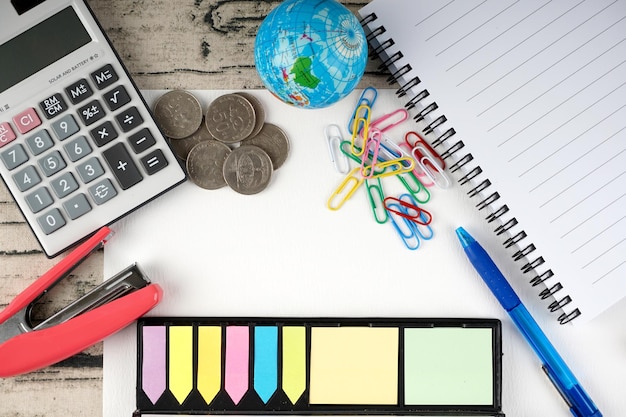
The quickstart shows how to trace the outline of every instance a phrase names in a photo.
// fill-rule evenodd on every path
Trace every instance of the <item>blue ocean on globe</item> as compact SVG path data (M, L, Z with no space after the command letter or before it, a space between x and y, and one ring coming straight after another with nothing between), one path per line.
M329 106L346 96L356 87L363 75L367 61L368 50L365 34L356 16L336 0L286 0L270 12L259 27L255 42L255 62L257 71L267 89L284 102L303 108L320 108Z

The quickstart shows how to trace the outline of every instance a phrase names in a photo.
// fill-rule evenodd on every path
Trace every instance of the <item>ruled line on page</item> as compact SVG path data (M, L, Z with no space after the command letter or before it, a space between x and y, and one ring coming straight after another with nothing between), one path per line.
M607 209L620 200L626 195L626 193L623 194L601 208L592 214L588 217L577 224L572 228L564 234L560 236L561 240L567 236L577 229L602 212Z
M460 82L456 86L458 87L473 78L481 72L510 53L518 48L532 38L541 32L545 30L562 18L581 4L585 2L585 0L583 0L572 7L568 10L559 15L543 26L527 36L522 40L506 51L502 53L483 66Z
M431 35L427 38L425 39L426 43L439 34L443 32L456 23L468 15L488 1L489 0L484 0L451 22L447 25L442 27L436 32ZM466 37L467 35L461 37L459 41ZM442 52L435 54L435 56L438 56Z
M573 254L598 238L605 233L610 230L614 227L620 222L626 219L626 216L624 216L619 219L596 234L576 248L569 253Z
M608 254L618 246L625 241L626 241L626 238L623 238L623 239L612 246L603 252L586 264L582 266L582 269L584 269L591 265L602 258L604 256Z
M477 49L472 52L468 55L461 59L451 66L444 71L448 72L490 44L528 19L538 12L543 8L547 6L552 0L549 0L538 8L532 12L516 22L482 45Z

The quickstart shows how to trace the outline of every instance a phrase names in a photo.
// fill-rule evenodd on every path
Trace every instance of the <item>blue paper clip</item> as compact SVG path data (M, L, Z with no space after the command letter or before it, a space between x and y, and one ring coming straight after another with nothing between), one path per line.
M351 118L348 123L348 132L353 135L354 124L355 120L359 118L359 109L361 109L361 105L365 105L368 107L362 109L364 112L364 117L369 120L369 113L374 105L377 98L377 90L373 87L366 87L363 91L356 105Z
M417 222L412 222L413 224L411 226L414 230L417 235L423 240L429 240L433 238L434 232L430 224L423 224L428 220L424 217L423 218L421 223ZM422 212L421 216L425 215ZM425 230L428 233L424 233Z
M394 228L406 247L410 250L415 250L419 248L420 244L420 240L416 232L416 229L411 225L412 221L398 215L395 213L403 211L400 205L395 203L391 203L386 206L391 207L393 211L389 211L389 218ZM395 220L397 216L398 221Z
M387 210L385 209L384 202L385 197L384 194L381 180L378 178L373 180L365 180L366 190L369 202L376 222L380 224L383 224L387 222L389 217Z
M348 158L341 150L341 145L343 141L342 135L339 126L332 124L325 128L325 135L326 137L331 161L334 165L336 171L343 174L348 174L350 167Z

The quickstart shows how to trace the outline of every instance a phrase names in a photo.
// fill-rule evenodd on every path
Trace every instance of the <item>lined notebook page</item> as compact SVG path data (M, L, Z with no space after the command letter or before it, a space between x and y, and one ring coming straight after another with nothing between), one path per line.
M377 0L360 10L362 17L374 11L378 18L373 26L385 25L386 31L379 39L393 38L396 44L387 50L389 56L399 49L413 69L422 82L412 90L414 95L426 88L448 122L458 132L453 138L462 140L493 185L490 190L497 190L519 223L555 275L547 286L560 281L564 288L556 298L569 294L583 315L578 320L590 319L626 295L626 99L626 2L611 0L524 0L461 0L453 1Z

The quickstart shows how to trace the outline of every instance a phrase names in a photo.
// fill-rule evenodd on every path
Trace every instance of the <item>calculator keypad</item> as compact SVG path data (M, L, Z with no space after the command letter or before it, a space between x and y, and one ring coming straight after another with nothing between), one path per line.
M159 147L151 129L155 129L154 124L146 124L141 112L134 104L130 94L112 65L107 64L92 73L41 98L9 120L0 120L0 158L10 177L32 214L35 223L45 235L52 235L72 222L94 213L97 209L169 165L166 154ZM167 147L162 140L161 147ZM123 211L115 217L123 216Z

